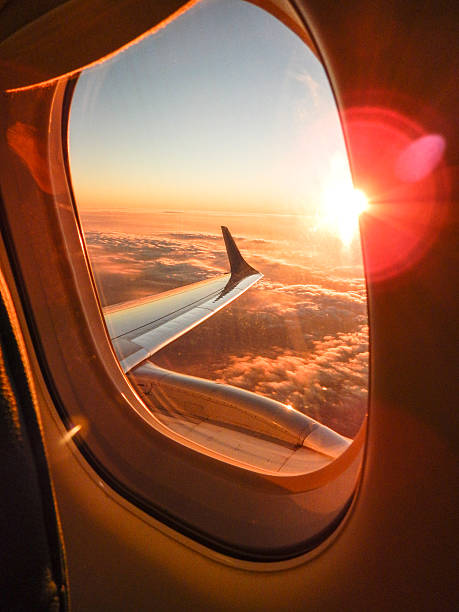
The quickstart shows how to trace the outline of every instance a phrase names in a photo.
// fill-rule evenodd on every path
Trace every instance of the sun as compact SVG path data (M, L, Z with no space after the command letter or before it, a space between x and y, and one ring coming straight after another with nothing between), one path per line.
M359 230L359 215L368 208L369 203L365 194L362 190L354 188L347 163L347 160L335 159L326 183L323 187L319 213L319 223L339 237L345 246L349 246Z

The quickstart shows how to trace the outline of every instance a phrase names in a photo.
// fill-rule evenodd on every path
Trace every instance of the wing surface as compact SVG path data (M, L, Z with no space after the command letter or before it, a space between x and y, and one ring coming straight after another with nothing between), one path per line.
M264 276L247 264L243 258L228 229L222 227L231 273L193 284L152 297L105 309L104 314L107 326L113 346L123 369L126 373L153 355L157 351L211 316L238 297Z

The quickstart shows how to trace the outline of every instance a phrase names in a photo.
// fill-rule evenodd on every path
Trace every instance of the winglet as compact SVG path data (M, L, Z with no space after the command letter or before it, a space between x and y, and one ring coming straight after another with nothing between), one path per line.
M253 274L258 274L258 271L248 264L242 256L228 228L224 226L221 226L223 237L224 239L232 276L249 276Z

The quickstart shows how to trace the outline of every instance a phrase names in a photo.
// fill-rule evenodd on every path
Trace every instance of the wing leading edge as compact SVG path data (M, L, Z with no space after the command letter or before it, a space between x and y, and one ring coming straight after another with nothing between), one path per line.
M104 313L107 326L113 346L123 369L127 373L165 346L208 318L240 296L263 276L244 260L228 228L222 227L223 234L231 272L215 278L192 284L148 298L106 309Z

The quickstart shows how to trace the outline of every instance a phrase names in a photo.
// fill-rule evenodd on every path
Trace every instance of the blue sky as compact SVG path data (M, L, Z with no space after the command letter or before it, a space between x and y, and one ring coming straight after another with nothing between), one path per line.
M73 98L70 125L70 147L71 169L77 202L82 209L217 209L224 207L236 210L310 212L318 205L322 188L329 178L332 159L346 155L337 113L330 87L320 63L303 41L276 19L253 5L237 0L204 0L163 29L81 75Z

